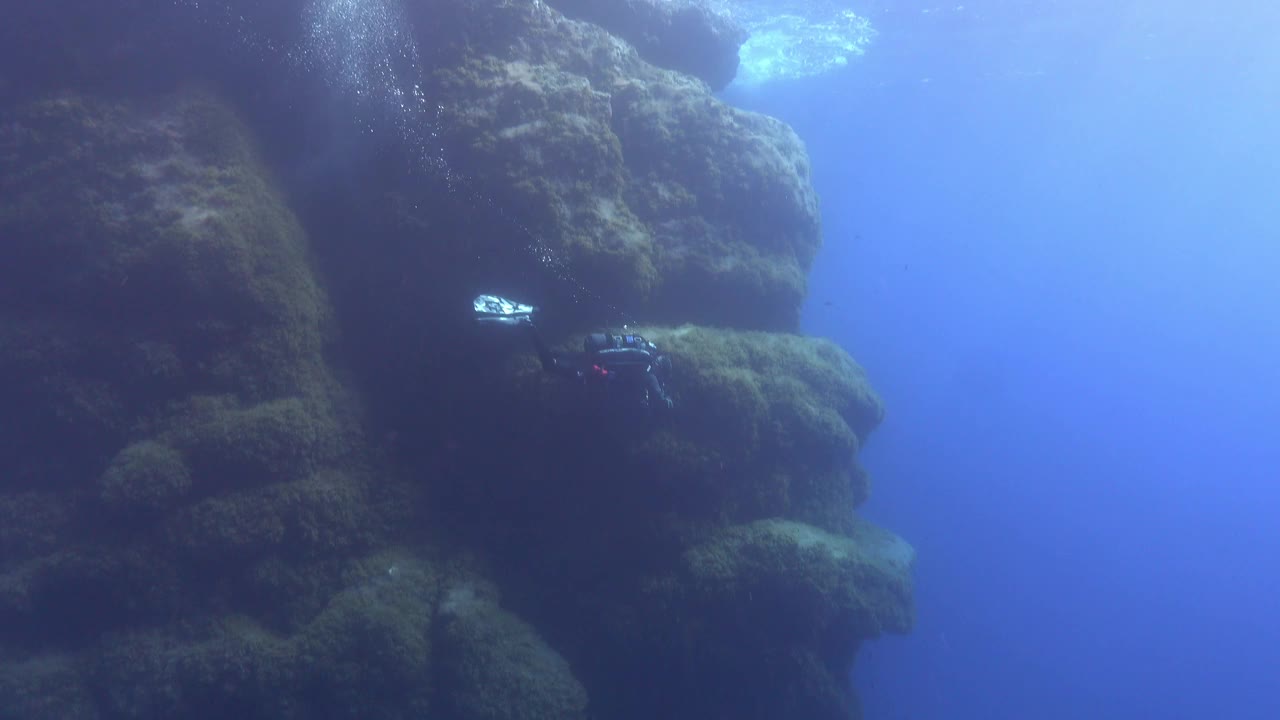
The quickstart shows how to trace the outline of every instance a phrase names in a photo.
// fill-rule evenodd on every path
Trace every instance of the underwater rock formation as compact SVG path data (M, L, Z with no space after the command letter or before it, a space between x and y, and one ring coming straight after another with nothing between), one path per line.
M862 504L869 492L867 478L856 459L862 444L883 417L884 409L862 370L841 348L824 339L757 332L737 332L685 326L668 330L644 330L680 362L680 380L674 390L682 410L669 430L653 434L643 453L653 453L651 460L667 476L680 479L687 491L705 492L720 512L738 520L763 517L795 517L836 532L847 531L853 518L847 509Z
M639 579L612 599L600 616L604 651L598 658L606 676L627 677L631 685L610 686L607 696L620 706L614 716L635 718L674 715L682 717L801 718L840 720L860 716L856 697L847 689L855 653L861 641L888 632L907 632L912 628L910 569L914 554L905 541L860 521L848 533L832 534L798 521L771 519L722 528L685 551L669 572ZM640 663L659 670L635 680Z
M476 237L501 236L532 247L524 255L505 258L530 273L545 271L544 262L570 266L591 294L653 322L709 324L758 329L795 331L811 265L822 240L819 208L803 143L785 123L721 103L698 78L650 64L627 41L592 23L569 20L552 6L537 0L432 0L404 5L421 58L422 81L412 85L441 110L438 117L399 118L437 139L462 185L478 188L506 212L445 220L442 205L411 202L401 223L462 226L455 247L434 253L466 258ZM316 9L302 0L270 4L225 0L211 4L204 22L181 24L175 18L188 4L148 8L144 2L109 8L86 0L59 0L27 9L41 45L17 41L16 23L0 31L16 38L0 55L16 65L40 63L65 87L136 89L189 82L182 71L243 96L249 111L273 120L299 112L289 98L273 99L280 89L244 66L244 47L301 45L309 40L304 22L284 22ZM67 17L85 18L96 30L50 44L44 30ZM292 126L270 139L284 146L307 134ZM234 49L221 64L208 61L217 42ZM634 7L682 8L682 4L637 2ZM28 77L14 83L23 95L35 92ZM405 184L382 176L387 193ZM287 84L305 86L315 78L290 78ZM424 147L399 150L420 156Z
M503 368L485 365L475 372L508 380L484 385L463 380L478 407L504 410L460 418L458 464L468 471L439 476L431 488L440 523L493 558L518 610L558 642L591 692L592 708L609 718L682 717L856 717L856 701L845 680L860 641L887 632L908 632L913 622L910 572L915 552L905 542L858 519L849 511L867 496L867 476L857 462L857 449L882 418L883 407L856 363L829 341L798 336L682 326L674 329L636 328L674 356L679 377L669 385L678 407L668 418L618 417L619 409L591 392L545 376L531 355L512 355ZM493 437L504 438L496 453Z
M327 302L311 271L302 230L257 159L245 129L227 108L206 95L186 93L141 103L107 101L62 94L7 112L0 135L0 234L6 238L0 261L0 360L5 442L0 451L6 550L0 576L0 646L22 649L52 644L72 653L90 648L100 633L123 631L148 617L176 612L202 614L239 604L242 594L217 589L227 577L209 577L204 568L239 574L287 549L298 557L316 557L335 545L364 547L375 532L366 477L353 460L360 437L345 394L334 380L321 355L332 331ZM319 496L337 492L351 500L342 525ZM265 505L263 495L294 496L294 504Z
M703 0L552 0L552 6L571 17L595 23L633 45L643 59L659 67L684 72L705 81L713 90L721 90L733 80L739 65L739 49L747 37L746 31L728 15L714 10Z
M464 581L447 588L437 614L439 631L436 685L445 690L447 697L445 714L457 720L578 720L586 717L587 695L563 658L546 644L532 627L500 608L494 599L495 590Z
M0 398L5 406L0 449L0 659L0 705L26 716L94 717L81 709L89 695L105 717L200 716L203 701L221 699L209 711L222 718L230 700L265 716L310 715L294 696L309 683L349 694L331 702L368 709L370 688L388 685L395 718L425 703L403 693L422 693L434 591L403 572L386 588L349 590L343 577L378 576L360 565L404 513L392 481L373 482L353 401L335 379L322 354L332 334L327 302L314 274L301 228L255 155L247 130L226 107L205 94L183 93L142 102L107 102L66 94L7 113L0 134L0 232L6 239L0 260ZM344 654L369 670L363 680L350 679ZM388 665L372 667L371 647Z
M870 486L857 454L884 413L860 366L832 342L791 335L821 229L803 145L783 123L719 104L701 81L650 65L619 39L531 0L437 0L409 5L424 52L424 91L442 107L438 127L463 190L432 194L407 181L395 137L360 146L320 190L285 142L300 131L282 102L236 75L192 89L220 73L160 60L184 52L173 38L152 50L140 35L114 40L102 66L78 75L96 46L68 50L51 89L27 80L0 101L0 457L0 707L6 717L348 717L476 719L859 717L847 671L863 639L911 629L911 547L852 515ZM641 330L673 355L675 411L660 419L605 404L587 388L548 379L518 333L484 339L455 315L479 281L519 283L547 257L603 301L654 322ZM65 89L94 84L117 59L132 73L158 62L164 71L92 94ZM578 347L585 323L549 335ZM584 317L568 304L556 308L570 325Z
M867 477L856 458L863 440L881 420L883 408L860 367L830 341L799 336L681 326L675 329L637 328L676 358L678 376L669 386L679 411L657 421L634 409L621 419L607 398L546 375L532 355L511 353L474 366L475 375L501 379L484 382L459 373L465 396L482 409L502 407L502 413L456 414L454 427L460 438L476 438L475 457L462 460L482 477L439 478L434 488L460 503L474 503L474 514L453 515L463 531L494 538L515 536L517 529L549 527L556 536L577 523L585 523L583 531L566 533L574 539L603 523L615 534L630 524L622 513L644 524L661 515L696 525L746 522L769 517L792 517L840 534L853 528L852 508L864 502L869 491ZM500 454L485 443L491 437L503 437ZM457 448L465 456L473 448Z
M453 150L449 160L467 171L557 258L566 262L592 291L608 303L631 308L656 322L692 322L761 329L795 330L809 269L820 243L819 201L810 183L810 164L802 143L789 127L775 119L730 107L714 98L703 83L679 73L661 70L641 60L631 48L595 25L569 21L546 5L530 2L468 2L467 12L423 14L424 45L434 48L435 70L429 95L442 103L440 130ZM520 227L508 226L504 232L519 235Z

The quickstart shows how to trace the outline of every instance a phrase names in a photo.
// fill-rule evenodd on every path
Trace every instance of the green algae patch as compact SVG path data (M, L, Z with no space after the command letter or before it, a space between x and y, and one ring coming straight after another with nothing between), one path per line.
M211 96L193 92L140 102L111 102L80 95L58 95L5 112L0 130L0 234L0 283L7 297L0 319L1 401L26 422L2 429L15 440L0 450L0 467L13 483L54 485L101 472L110 458L137 435L138 423L159 419L169 405L194 392L222 392L258 402L289 393L313 393L325 377L320 353L330 330L324 296L313 277L302 230L274 188L237 116Z
M657 281L650 232L629 208L622 195L626 180L621 148L610 127L612 113L609 95L594 88L585 77L550 64L484 57L442 73L441 82L456 98L444 107L450 132L466 139L462 161L484 173L487 186L506 208L512 208L559 259L608 293L612 302L645 303Z
M151 368L138 379L154 392L156 375L167 375L210 387L227 386L259 396L298 390L323 343L327 313L324 298L312 274L301 229L270 182L240 121L218 101L197 92L150 103L112 103L81 96L52 97L6 115L6 129L0 133L0 162L10 169L0 181L0 228L7 239L0 277L25 315L43 319L40 330L80 331L81 337L62 344L67 360L85 343L111 343L102 364L112 370L124 360L144 360ZM52 340L39 343L57 349Z
M366 482L358 475L328 470L302 479L275 483L262 488L211 497L178 511L166 523L166 533L172 546L191 558L224 560L239 557L255 557L275 552L305 557L348 551L369 545L377 535L378 521L369 508Z
M291 642L312 704L345 717L424 718L433 707L430 678L433 651L430 627L439 590L438 571L431 565L403 552L389 552L370 559L362 564L366 577L334 596L316 618Z
M833 534L804 523L772 519L726 529L711 540L687 551L683 559L685 589L701 604L733 606L758 613L761 624L769 625L767 618L776 614L788 619L774 626L795 636L775 640L820 645L825 635L836 633L848 638L872 638L884 632L907 633L913 625L910 573L914 562L914 550L899 538L864 522L857 523L851 536ZM774 630L762 628L770 636Z
M64 543L66 538L75 531L74 523L77 518L74 500L63 493L30 491L0 494L0 545L8 558L27 558L52 551Z
M543 3L483 3L453 15L432 11L425 36L442 62L431 72L428 93L442 104L439 127L455 152L450 161L467 168L491 199L534 236L534 256L516 262L550 263L573 276L604 301L664 322L694 322L760 329L794 330L806 288L806 276L822 239L819 208L804 144L790 128L776 119L738 109L716 99L702 81L644 63L633 48L592 24L569 22ZM511 229L496 223L493 232L511 235Z
M194 398L175 418L179 422L165 434L173 445L182 449L191 464L196 481L204 492L230 488L250 488L309 474L326 465L338 462L351 452L345 435L352 430L340 422L326 398L313 399L295 396L244 406L231 396Z
M451 586L445 593L437 620L436 636L440 654L437 663L437 686L443 689L442 701L449 716L457 720L577 720L586 718L587 694L565 660L542 639L533 627L501 608L492 600L468 584Z
M499 418L484 421L506 427L512 456L521 466L485 473L495 483L541 487L552 499L548 503L570 501L554 495L554 482L532 480L530 474L599 476L598 487L577 488L577 504L596 494L648 502L674 502L670 510L696 521L739 522L768 517L789 517L839 532L852 526L853 509L869 495L868 477L857 461L858 450L883 417L883 406L860 366L831 341L788 334L695 327L640 327L630 328L655 342L674 362L667 389L676 402L673 411L655 410L647 416L637 408L623 407L545 374L531 357L521 356L508 363L501 374L509 382L484 400L505 409ZM582 346L576 335L559 346L566 351ZM648 488L653 498L634 498L635 488ZM612 516L619 508L600 507L601 516ZM553 507L539 511L558 514Z
M910 572L914 553L904 541L860 522L854 512L869 486L857 456L883 415L883 407L857 363L830 341L793 335L686 326L629 328L656 342L674 361L668 387L676 407L648 415L601 400L586 388L546 376L530 356L518 356L482 376L505 378L476 392L477 406L502 412L476 412L476 437L503 437L502 453L487 443L466 456L470 472L437 483L440 515L488 552L543 630L562 644L592 699L592 712L604 717L856 718L859 709L846 679L858 646L869 637L910 631L914 613ZM581 347L579 336L557 344L564 351Z
M803 143L789 127L774 118L742 111L707 97L698 83L671 78L663 82L632 81L616 85L613 98L615 125L629 173L628 201L651 230L654 264L661 279L650 316L702 324L776 330L794 330L807 288L807 273L820 245L821 227L818 198L810 183L810 163ZM697 198L691 208L685 197Z
M0 663L0 706L7 717L41 720L54 720L64 718L91 719L101 717L92 689L86 681L82 659L70 654L47 653L20 662Z
M8 559L0 573L0 622L4 623L4 642L24 649L33 645L46 648L79 649L105 630L127 626L162 608L171 607L179 594L176 573L168 563L135 546L112 546L69 543L65 547L33 557ZM94 612L84 612L86 607L94 607Z
M7 296L0 317L0 398L25 423L0 426L8 441L0 450L0 537L0 639L6 676L39 684L49 674L37 660L52 647L75 661L54 668L79 678L68 687L89 687L97 711L106 716L208 717L239 713L261 717L311 717L325 710L304 707L308 683L347 688L344 707L356 714L364 680L352 680L353 649L337 668L303 670L296 653L309 629L314 638L349 590L367 585L337 570L383 542L405 511L387 511L395 482L372 473L357 406L327 363L324 353L334 336L328 300L311 264L307 239L235 113L213 95L192 91L125 101L59 94L6 111L0 127L0 236L0 284ZM357 648L394 647L387 612L406 623L430 617L434 594L427 589L418 604L368 599L328 633ZM386 665L373 668L392 697L426 693L422 685ZM26 707L20 681L0 686L0 707ZM85 717L68 697L62 717ZM298 593L297 603L280 599L288 589ZM422 641L410 653L426 657Z
M181 453L162 443L147 440L128 446L116 455L99 481L99 491L103 506L114 512L138 512L150 514L172 507L191 490L191 473Z
M858 449L883 417L883 405L869 384L864 371L842 349L827 340L791 335L682 326L678 328L636 328L672 356L675 367L668 389L678 403L667 428L646 440L636 452L691 488L702 488L730 518L793 517L838 532L851 526L853 508L868 496L867 478L857 461Z
M106 717L174 717L211 718L234 716L261 717L299 717L294 701L296 693L296 662L287 644L246 617L231 616L176 632L151 630L114 635L107 639L87 673L99 699L98 706Z
M17 661L0 663L0 707L24 710L23 717L163 717L224 718L228 716L286 718L339 717L421 718L431 712L431 623L438 594L438 575L431 563L404 549L369 555L349 563L344 574L346 586L331 594L323 609L292 633L276 632L247 615L186 616L183 622L160 627L129 629L105 634L90 653L42 653Z
M857 708L842 675L860 639L908 625L909 585L893 582L909 565L910 549L859 524L850 511L868 492L856 455L883 413L858 366L833 344L790 336L688 327L644 330L675 356L675 412L653 419L588 408L578 390L544 376L530 355L512 358L501 374L452 335L441 310L469 282L550 270L655 321L792 329L820 231L803 145L783 124L721 105L698 83L645 66L625 44L534 2L485 2L429 7L442 20L420 30L447 34L434 58L457 66L428 69L426 93L442 100L443 141L503 218L480 217L488 207L444 208L451 200L419 199L384 176L351 194L334 214L326 267L349 286L348 331L382 344L348 343L409 421L397 428L415 454L398 469L371 455L358 406L325 359L334 331L326 289L312 266L310 244L236 113L214 95L196 91L122 101L63 94L7 110L0 120L0 286L14 301L0 310L0 399L21 421L0 428L0 536L0 706L49 717L300 717L468 718L852 717ZM491 570L457 569L435 549L386 547L452 532L449 547L475 550ZM489 232L525 265L513 268L471 252ZM448 361L422 355L456 355L475 375L452 374ZM421 403L404 389L424 381L437 393Z
M861 717L856 695L847 680L860 643L883 633L908 633L915 619L910 580L915 551L898 537L859 520L847 533L834 533L793 520L767 519L715 530L686 548L668 571L625 582L602 606L601 625L591 630L605 647L598 657L602 667L595 679L606 683L609 708L617 717L651 717L665 712L689 718L714 713L749 719L792 717L847 720ZM679 711L663 710L662 696L680 697ZM629 684L611 683L614 675L630 678Z

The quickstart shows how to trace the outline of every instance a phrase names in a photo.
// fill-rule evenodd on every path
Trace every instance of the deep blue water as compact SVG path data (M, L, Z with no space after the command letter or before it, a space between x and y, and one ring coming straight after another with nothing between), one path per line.
M1280 42L1280 8L1269 2L1086 2L964 3L964 10L867 9L880 32L869 53L835 75L726 95L734 103L782 117L808 144L823 205L826 243L812 278L805 330L837 339L867 367L889 410L863 454L876 484L864 514L907 537L917 548L918 629L910 638L883 638L864 650L856 676L870 720L964 718L1280 718L1280 488Z

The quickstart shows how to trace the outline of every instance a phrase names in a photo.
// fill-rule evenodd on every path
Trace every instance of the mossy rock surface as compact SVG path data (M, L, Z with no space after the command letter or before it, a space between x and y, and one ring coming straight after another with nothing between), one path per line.
M728 13L716 11L704 0L552 0L552 6L573 18L595 23L633 45L644 60L657 66L686 73L703 80L714 90L720 91L734 79L739 65L739 49L747 37L747 32Z
M293 704L296 662L283 641L247 618L229 616L186 631L142 630L112 636L89 662L88 681L99 695L99 706L104 716L126 718L166 717L219 718L231 713L246 718L297 717Z
M119 452L98 481L102 504L111 511L123 513L155 513L174 506L191 490L191 472L182 454L167 445L151 440L146 440L130 445Z
M441 483L440 510L503 562L501 574L519 588L519 606L556 636L591 691L594 711L617 718L730 716L746 718L807 717L845 720L859 716L857 699L845 682L857 647L869 637L909 631L912 625L911 548L900 539L860 522L853 511L868 489L856 455L884 413L860 366L830 341L792 335L683 326L678 328L634 327L674 358L668 389L677 402L672 411L647 417L584 388L544 374L535 357L516 354L474 394L480 406L503 411L476 416L478 438L503 437L500 449L484 442L458 450L470 472ZM581 336L570 336L557 346L565 352L581 346Z
M4 548L6 557L10 559L27 558L50 552L63 544L67 537L74 534L79 516L76 499L69 493L61 492L56 493L32 491L24 492L0 492L0 547Z
M437 632L440 655L437 661L437 681L447 715L453 720L586 720L587 693L564 659L542 639L534 628L500 607L492 598L492 593L476 588L473 583L460 583L446 589L437 620Z
M435 51L429 94L441 102L440 130L455 150L450 161L466 167L502 212L487 231L482 222L472 232L503 234L528 250L523 260L531 270L551 269L608 303L664 322L695 322L764 329L795 329L806 286L806 276L820 243L819 207L803 142L782 122L721 103L700 80L649 65L629 46L595 25L568 21L541 1L485 2L456 2L420 11L420 40Z
M743 608L758 615L756 621L771 641L820 645L825 635L840 634L852 638L873 638L884 632L907 633L913 625L911 571L916 553L904 540L865 522L858 522L850 535L836 535L806 524L787 520L771 519L729 528L684 554L680 584L689 597L702 607ZM780 622L769 622L769 618L788 618Z
M0 700L3 704L5 716L27 720L60 720L71 718L78 720L96 720L107 716L102 712L91 687L86 680L86 670L82 659L71 654L49 653L19 662L0 662Z
M360 570L369 574L334 596L323 610L289 644L298 661L300 681L312 710L328 717L383 717L406 720L437 715L436 690L431 681L432 668L437 662L431 627L439 598L442 572L434 562L407 551L388 550L366 560Z
M193 589L180 587L179 569L169 559L147 547L134 544L109 543L67 539L59 548L35 556L6 558L0 576L0 643L23 650L44 647L75 650L91 645L101 633L142 621L151 615L171 611L191 596Z
M279 633L244 615L187 616L182 623L124 630L103 636L92 651L35 653L20 661L0 662L0 706L23 711L14 717L81 718L228 717L228 713L247 718L421 718L431 713L431 620L439 593L439 574L433 562L403 548L368 556L346 565L342 588L331 595L321 610L291 633Z
M12 409L0 423L0 570L0 706L30 717L453 718L856 718L857 704L846 683L848 664L863 638L910 627L909 548L853 518L869 487L856 455L884 413L858 365L832 344L777 332L794 330L821 230L804 144L782 123L720 104L697 79L655 68L599 27L569 21L538 0L450 0L407 6L425 62L421 92L442 105L437 131L455 171L434 195L404 180L404 147L353 145L352 154L372 159L307 205L308 238L241 118L224 100L202 90L110 96L42 91L34 101L0 102L0 404ZM654 421L597 405L541 372L531 354L475 352L465 304L477 286L536 287L545 277L583 303L553 308L566 326L623 309L661 323L689 322L770 333L667 326L641 329L675 357L675 412ZM342 318L343 357L378 393L390 447L413 447L394 467L370 447L360 406L328 361L337 316ZM115 35L72 52L79 63L110 46L131 59L104 56L101 68L141 67L151 24ZM303 5L229 2L248 24L290 16ZM259 118L274 117L266 77L238 88ZM451 565L464 548L484 558L476 567ZM160 57L184 57L172 37Z
M166 522L165 534L176 549L189 558L224 561L233 558L254 558L282 552L294 557L315 557L369 547L379 535L380 522L370 507L367 480L360 476L331 470L293 481L276 483L260 489L240 491L208 498L179 511Z
M358 446L359 434L335 409L331 396L324 395L327 386L321 385L311 391L318 393L316 397L292 396L249 405L239 402L234 396L194 397L169 419L159 434L182 451L190 464L198 493L205 495L229 489L254 488L283 480L305 476L344 459Z
M70 688L90 687L94 708L107 717L315 716L301 699L312 681L335 689L331 704L355 718L369 699L360 688L379 687L397 713L425 707L427 631L435 596L430 582L371 583L336 570L386 544L393 524L406 520L394 481L375 482L358 410L324 356L333 333L328 301L312 263L306 237L236 113L210 93L185 91L129 101L62 93L6 110L0 129L0 232L7 240L0 254L0 397L23 423L1 428L7 440L0 448L0 664L5 672L0 707L39 707L28 691L62 672ZM84 696L68 691L63 717L84 716L73 704ZM382 665L364 656L372 649L386 654Z
M6 112L0 130L0 234L7 239L0 251L0 367L6 379L0 386L0 400L25 422L3 430L16 440L0 448L0 464L11 483L80 473L109 459L143 420L160 415L169 404L193 392L228 393L253 401L312 391L325 380L320 354L329 331L327 304L312 272L302 231L259 161L245 128L231 111L208 95L189 93L143 102L111 102L80 95L58 95Z
M492 401L509 409L499 421L531 429L527 434L531 447L513 454L524 458L546 455L566 468L606 462L608 453L618 456L617 467L600 477L610 487L638 485L673 489L672 511L692 517L737 522L770 517L789 517L839 532L851 527L853 510L870 492L868 476L858 463L858 451L882 418L885 410L862 368L845 351L828 340L785 334L686 326L666 328L640 326L631 329L654 341L674 364L666 388L675 401L674 411L645 414L634 408L620 406L543 373L530 357L511 361L506 373L514 379L506 395L496 394ZM581 346L581 336L573 336L560 346L567 351ZM520 483L521 469L512 469L507 476ZM536 418L554 417L550 425Z
M850 720L861 716L856 694L847 679L860 644L883 633L909 633L914 621L911 573L915 551L899 537L861 521L847 533L836 534L793 520L769 519L723 528L688 547L666 571L622 582L592 606L600 623L583 630L595 637L597 668L593 690L619 718L640 718L663 714L688 718L721 712L743 718L807 717L828 720ZM629 677L630 684L614 681Z

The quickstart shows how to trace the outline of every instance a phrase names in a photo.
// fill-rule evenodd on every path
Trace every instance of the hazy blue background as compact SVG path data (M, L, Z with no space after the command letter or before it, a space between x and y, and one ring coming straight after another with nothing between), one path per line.
M1280 3L1098 2L957 2L947 7L850 2L880 30L868 54L843 71L815 79L726 94L731 101L787 119L807 141L823 203L826 245L814 274L806 328L838 339L866 366L888 405L888 417L863 455L878 483L865 513L908 538L918 548L918 631L908 639L887 638L866 649L857 674L869 720L965 718L1278 718L1280 707L1280 307Z

